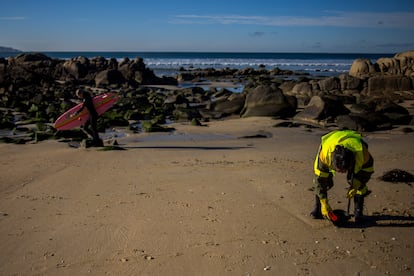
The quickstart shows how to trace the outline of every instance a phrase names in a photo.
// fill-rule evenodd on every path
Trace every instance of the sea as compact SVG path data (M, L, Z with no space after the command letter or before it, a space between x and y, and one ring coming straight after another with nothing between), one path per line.
M127 57L130 59L134 59L138 57L143 58L145 63L148 68L152 69L157 76L175 76L179 73L180 69L204 69L208 68L221 69L225 68L238 69L252 68L256 69L261 68L269 69L278 68L284 70L290 70L315 76L337 76L341 74L349 72L350 67L355 59L364 58L370 59L374 63L378 58L385 57L393 57L395 53L255 53L221 52L113 52L91 51L83 52L79 51L71 52L63 52L47 51L42 53L50 57L60 59L70 59L76 57L83 56L89 58L100 56L108 59L114 58L120 61ZM2 52L0 57L6 57L15 56L21 53L6 53Z

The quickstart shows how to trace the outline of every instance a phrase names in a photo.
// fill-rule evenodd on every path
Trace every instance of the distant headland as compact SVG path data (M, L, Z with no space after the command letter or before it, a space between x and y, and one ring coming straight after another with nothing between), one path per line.
M13 52L21 52L20 50L9 47L0 46L0 52L10 52L8 53Z

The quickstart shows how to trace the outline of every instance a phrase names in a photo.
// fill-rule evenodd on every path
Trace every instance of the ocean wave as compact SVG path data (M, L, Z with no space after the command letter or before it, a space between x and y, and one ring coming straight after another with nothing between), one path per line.
M359 54L307 53L210 53L178 52L43 52L52 58L69 59L80 56L84 56L90 58L101 56L105 58L114 58L121 62L124 58L134 59L138 57L143 58L147 67L162 75L177 75L182 67L189 70L197 68L204 69L208 68L221 69L227 68L236 69L254 68L255 69L261 68L272 69L277 68L285 70L304 72L314 75L319 75L327 72L331 75L337 75L348 72L354 60L358 58L370 58L374 63L376 58L390 56L390 54ZM8 57L16 55L16 53L4 54L3 52L0 56Z
M192 66L196 65L205 66L233 66L237 67L252 66L262 66L260 65L269 66L332 66L336 67L345 66L351 66L353 60L343 61L331 60L333 61L305 60L262 60L234 59L235 60L224 59L166 59L148 58L144 60L147 65L156 66L186 66L190 65Z
M221 69L227 68L236 69L254 68L255 69L263 68L270 69L278 68L284 70L298 71L316 75L323 73L330 73L330 75L337 75L348 72L352 64L353 60L274 60L242 59L168 59L148 58L143 60L147 66L163 75L174 75L174 70L178 70L183 68L187 70L196 69L204 69L208 68Z

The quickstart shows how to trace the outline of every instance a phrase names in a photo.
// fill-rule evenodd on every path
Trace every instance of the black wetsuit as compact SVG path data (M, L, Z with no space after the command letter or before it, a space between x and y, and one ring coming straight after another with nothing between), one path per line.
M93 101L91 94L85 91L84 93L83 91L83 104L81 108L78 112L80 112L85 108L87 109L89 113L89 117L86 123L85 124L84 129L92 136L94 144L96 144L100 142L101 141L97 130L97 124L98 114L94 106Z

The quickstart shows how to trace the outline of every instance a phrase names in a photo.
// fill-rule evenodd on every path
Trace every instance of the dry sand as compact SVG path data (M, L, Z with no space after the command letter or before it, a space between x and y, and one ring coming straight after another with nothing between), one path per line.
M348 228L336 228L325 220L312 220L308 215L313 205L312 178L312 164L323 130L300 128L274 128L275 121L268 118L228 119L211 123L204 127L196 127L184 124L175 124L176 132L169 134L135 134L118 140L127 151L100 151L96 148L76 149L68 147L66 143L50 141L27 145L0 144L0 275L414 275L414 203L412 186L403 183L393 184L377 180L386 171L396 168L414 172L413 134L397 134L389 132L370 133L365 136L375 160L375 173L368 187L373 191L366 201L366 214L370 216L367 224L360 228L351 223ZM331 207L347 209L345 175L335 177L335 186L329 194ZM269 138L238 138L260 134Z

